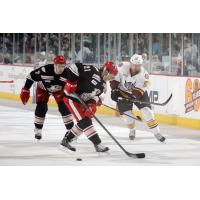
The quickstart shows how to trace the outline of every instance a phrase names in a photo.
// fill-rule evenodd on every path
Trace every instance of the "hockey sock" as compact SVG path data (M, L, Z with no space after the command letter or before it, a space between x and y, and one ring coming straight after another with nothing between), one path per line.
M90 141L95 145L97 145L101 143L101 140L99 136L94 128L93 123L92 125L92 120L89 118L87 117L81 120L77 123L77 128L78 126L79 130L82 130ZM72 129L73 131L73 128Z
M59 111L62 116L63 121L65 126L67 130L70 130L74 125L73 119L73 115L72 115L63 101L62 101L58 103L58 107Z
M146 107L145 107L141 109L142 114L144 118L147 123L147 125L149 128L150 129L151 129L154 134L160 133L160 128L159 128L157 120L156 121L155 116L153 112L150 108Z
M72 140L76 137L80 136L81 135L83 131L78 125L78 122L77 124L73 126L71 130L67 132L65 136L66 136L68 141L70 142Z
M47 104L48 103L42 102L38 102L35 110L35 119L34 123L36 128L38 129L42 129L43 127L44 122L46 113L48 109Z
M128 116L125 115L123 116L124 120L124 121L126 125L129 129L133 129L135 126L135 120L130 117L128 117L131 116L134 117L133 113L131 112L133 111L128 110L130 111L123 112L128 115L130 115Z
M93 126L94 125L90 125L90 126L84 129L84 132L88 139L95 145L97 145L101 143L101 140L99 136Z

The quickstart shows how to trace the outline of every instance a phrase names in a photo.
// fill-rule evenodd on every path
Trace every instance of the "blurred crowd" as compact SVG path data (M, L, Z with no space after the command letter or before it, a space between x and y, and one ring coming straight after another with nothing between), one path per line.
M142 54L144 61L144 67L150 72L156 74L167 74L188 76L189 75L200 75L200 34L183 34L179 33L167 34L149 34L145 33L131 34L127 33L119 34L68 34L63 33L59 34L55 33L45 34L47 33L17 33L13 34L9 33L4 34L0 34L0 63L5 64L20 64L41 65L52 62L55 55L60 54L64 55L69 62L79 62L100 64L109 59L117 61L124 61L129 59L131 55L135 53Z

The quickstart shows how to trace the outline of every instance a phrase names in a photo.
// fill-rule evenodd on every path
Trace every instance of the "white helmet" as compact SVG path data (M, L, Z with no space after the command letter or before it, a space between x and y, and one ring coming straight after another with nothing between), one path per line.
M130 61L132 64L141 65L143 64L143 59L141 55L135 54L130 58Z

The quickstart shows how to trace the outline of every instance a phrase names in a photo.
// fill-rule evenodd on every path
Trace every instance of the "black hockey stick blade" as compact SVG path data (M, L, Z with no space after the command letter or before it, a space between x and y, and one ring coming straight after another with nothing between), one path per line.
M158 102L158 105L165 106L167 104L168 104L172 97L172 95L173 97L172 92L168 99L164 102L159 104Z
M149 102L145 102L137 100L134 100L131 102L136 103L140 103L150 105L164 106L167 104L168 104L172 97L172 94L171 94L168 99L164 102L163 103Z
M135 153L135 154L128 152L126 152L127 156L135 158L145 158L145 153Z

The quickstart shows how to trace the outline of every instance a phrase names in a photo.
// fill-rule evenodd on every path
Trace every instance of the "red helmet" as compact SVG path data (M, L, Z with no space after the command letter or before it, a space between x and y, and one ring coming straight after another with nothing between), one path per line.
M57 55L54 59L54 64L66 64L66 60L64 56L60 55Z
M117 67L116 67L112 61L109 61L105 63L103 67L103 68L107 70L110 74L117 75L118 71Z

